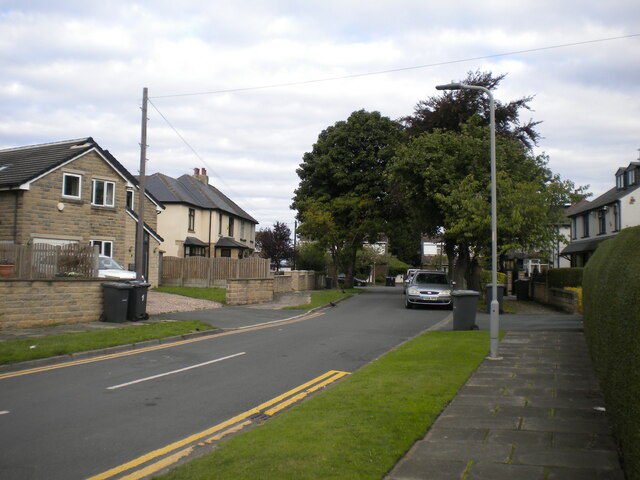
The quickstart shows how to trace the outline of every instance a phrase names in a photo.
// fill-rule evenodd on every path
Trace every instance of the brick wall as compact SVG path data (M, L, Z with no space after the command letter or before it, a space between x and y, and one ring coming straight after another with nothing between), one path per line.
M273 299L274 289L274 278L266 278L264 279L231 279L227 280L226 297L226 301L228 305L240 305L258 303L270 301Z
M559 288L549 288L543 283L533 282L531 291L532 293L532 297L535 301L555 307L567 313L578 313L578 296L577 292Z
M62 323L68 324L98 321L103 309L103 300L102 285L105 279L95 280L58 279L43 281L0 280L0 329L36 327Z

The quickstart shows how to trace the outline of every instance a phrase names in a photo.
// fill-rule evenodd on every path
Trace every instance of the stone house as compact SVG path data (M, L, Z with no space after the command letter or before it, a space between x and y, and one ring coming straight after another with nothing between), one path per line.
M41 243L53 245L61 245L80 242L97 246L101 254L114 258L126 268L132 269L135 262L135 238L138 219L134 211L137 206L139 191L138 182L115 157L98 145L92 138L87 138L0 150L0 241L21 245ZM147 192L145 208L145 277L153 286L158 284L159 248L163 240L157 232L157 214L163 210L162 204Z
M145 181L145 188L167 208L158 219L158 232L165 240L163 249L166 256L187 257L193 256L243 258L250 256L255 251L255 228L258 223L255 219L219 190L210 184L205 169L196 168L193 175L183 175L177 179L158 173L148 176Z
M615 175L615 186L600 196L591 201L584 200L569 209L567 215L571 224L571 235L569 244L560 253L571 258L571 267L581 267L585 265L601 241L614 237L621 229L631 226L640 225L640 160L618 169Z

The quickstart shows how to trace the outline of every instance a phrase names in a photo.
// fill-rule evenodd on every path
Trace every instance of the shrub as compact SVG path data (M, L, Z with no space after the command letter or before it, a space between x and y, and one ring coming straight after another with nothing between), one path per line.
M489 270L482 270L480 274L480 279L481 287L483 287L487 284L491 283L492 279L492 272ZM507 280L507 274L501 272L497 272L497 280L498 284L506 284Z
M555 268L547 271L547 279L549 287L561 288L570 287L582 287L583 272L584 268Z
M583 287L584 295L584 328L594 365L605 399L607 411L622 452L624 466L628 480L640 480L640 382L640 311L638 307L640 300L640 257L637 253L640 248L640 227L631 227L623 230L613 239L602 242L584 269Z

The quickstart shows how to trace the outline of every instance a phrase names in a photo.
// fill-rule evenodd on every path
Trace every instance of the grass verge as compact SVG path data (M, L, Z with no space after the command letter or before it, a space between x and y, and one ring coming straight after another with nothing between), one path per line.
M363 289L357 288L353 288L349 289L333 289L314 291L311 294L311 299L310 303L301 305L284 307L283 309L296 310L308 310L329 304L330 302L334 302L351 296L363 292Z
M271 480L337 479L380 480L416 440L420 439L488 352L488 332L427 332L353 374L334 386L270 420L264 425L220 443L219 448L213 452L176 468L157 479L163 480L248 479L267 478Z
M155 291L163 292L201 299L224 303L226 302L226 290L223 288L210 288L188 287L175 287L163 286L152 289Z
M98 331L72 333L20 340L11 340L0 342L0 364L14 363L41 358L67 354L150 340L199 331L203 331L213 329L211 325L198 321L175 321L136 326L131 326Z

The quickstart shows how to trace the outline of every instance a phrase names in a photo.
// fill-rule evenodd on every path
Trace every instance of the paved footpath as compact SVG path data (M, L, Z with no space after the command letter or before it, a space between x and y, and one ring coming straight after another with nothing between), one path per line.
M504 360L485 360L431 427L423 440L418 441L387 476L384 480L438 480L450 479L523 480L624 479L615 445L603 406L603 402L582 332L509 332L500 344L500 354Z

